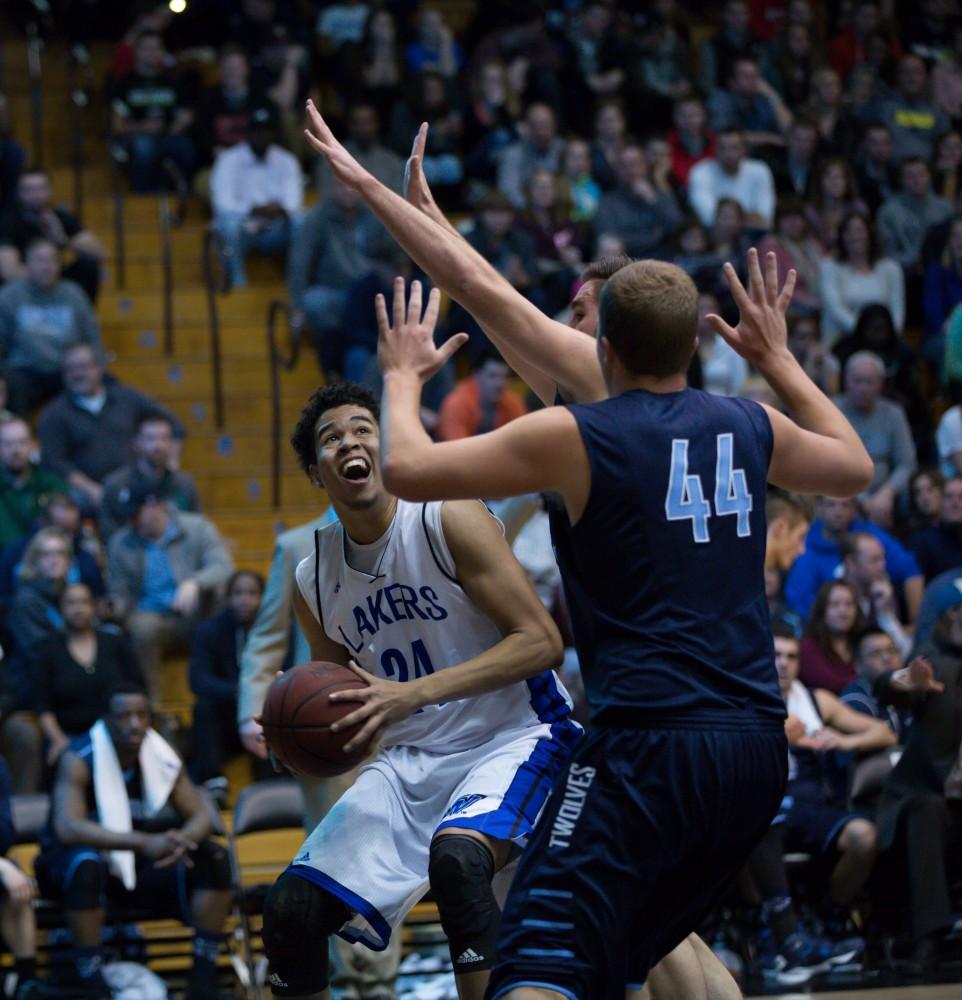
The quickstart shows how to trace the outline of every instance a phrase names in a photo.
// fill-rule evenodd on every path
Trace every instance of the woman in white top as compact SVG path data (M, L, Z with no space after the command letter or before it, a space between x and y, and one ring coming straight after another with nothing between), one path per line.
M730 396L738 396L749 374L747 362L729 346L703 318L708 314L718 314L719 304L717 298L712 293L700 293L698 302L699 306L698 351L701 364L704 390L717 395Z
M838 243L834 257L823 259L820 269L820 286L822 305L822 338L828 348L841 336L853 332L861 309L870 304L881 304L888 308L897 330L902 330L905 319L904 277L900 265L890 258L878 258L875 237L868 220L858 212L851 212L839 224Z

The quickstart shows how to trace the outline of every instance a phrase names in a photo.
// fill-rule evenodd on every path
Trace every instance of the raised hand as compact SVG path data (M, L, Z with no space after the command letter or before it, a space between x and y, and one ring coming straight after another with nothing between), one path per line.
M787 326L785 316L790 303L796 280L796 271L789 271L784 285L779 293L777 261L774 253L768 253L766 261L766 274L763 278L757 250L751 247L748 254L749 274L749 290L744 288L733 266L727 262L724 267L725 277L740 313L738 325L733 328L716 314L707 314L706 319L717 333L751 364L764 371L765 362L787 350Z
M335 177L353 190L359 190L364 183L372 177L335 137L310 98L306 105L306 109L309 127L305 129L305 135L311 146L327 160Z
M440 293L435 287L430 292L427 306L422 317L422 287L419 281L412 281L408 305L405 311L405 281L399 276L394 282L393 321L389 320L384 296L378 293L375 303L379 331L378 356L382 372L408 372L416 374L422 383L431 378L469 338L465 333L456 334L440 346L435 345L434 334L440 306Z
M425 211L433 202L433 197L423 172L423 164L428 128L427 122L421 124L413 142L411 153L405 164L403 180L402 193L406 200L420 210Z

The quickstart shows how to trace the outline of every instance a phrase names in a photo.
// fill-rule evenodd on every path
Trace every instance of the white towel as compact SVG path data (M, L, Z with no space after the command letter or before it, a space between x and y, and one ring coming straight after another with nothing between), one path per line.
M133 830L130 804L122 771L111 734L102 719L91 728L94 791L100 824L109 830L120 833L129 833ZM142 780L145 813L148 817L156 815L166 803L180 773L183 764L174 749L154 729L148 729L138 754ZM120 878L128 892L136 887L136 864L134 852L129 850L115 850L107 852L109 869Z

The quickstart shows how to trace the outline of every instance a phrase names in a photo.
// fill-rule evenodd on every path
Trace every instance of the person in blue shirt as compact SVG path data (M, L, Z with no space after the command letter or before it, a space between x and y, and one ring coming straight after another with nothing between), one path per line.
M885 551L885 563L890 578L904 599L910 622L915 620L924 589L924 579L915 557L888 532L874 524L857 516L857 505L853 499L823 497L819 498L816 510L817 517L809 529L803 554L793 564L785 584L785 597L789 606L804 618L808 618L817 591L822 584L841 575L842 543L845 536L856 533L873 535L880 541Z

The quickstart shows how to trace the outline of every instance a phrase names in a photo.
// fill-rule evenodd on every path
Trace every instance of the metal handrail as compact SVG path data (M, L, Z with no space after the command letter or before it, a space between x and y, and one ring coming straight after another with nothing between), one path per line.
M41 36L39 21L32 19L26 24L27 42L27 64L30 87L31 119L34 163L43 163L43 104L42 81L42 62L41 55L44 43Z
M172 356L174 352L173 285L172 228L181 226L186 214L187 196L187 182L183 175L171 161L164 161L162 166L177 197L175 211L171 212L169 193L164 189L158 196L159 225L161 240L161 252L163 287L162 306L163 310L164 352L167 357Z
M288 303L280 299L273 299L269 305L267 317L267 342L270 373L271 396L272 488L272 508L278 510L281 504L281 443L282 423L280 369L291 371L298 361L302 344L302 325L294 321L294 312ZM283 353L279 347L277 325L278 319L282 314L286 320L290 347L288 353Z
M84 141L84 126L85 112L90 103L90 97L93 87L93 80L90 62L90 54L85 45L77 44L70 48L70 84L71 100L75 108L71 124L71 161L73 177L73 199L74 213L82 224L84 201L84 187L83 183L85 162Z
M222 429L224 425L224 412L221 341L219 311L217 303L218 294L225 295L231 290L227 269L223 265L223 250L221 238L211 224L206 230L202 253L202 262L208 307L212 381L212 396L215 424L218 429Z
M111 137L110 142L110 154L112 197L114 213L114 246L115 282L118 290L126 290L126 256L125 207L123 187L120 166L120 160L126 157L122 147L114 144Z

